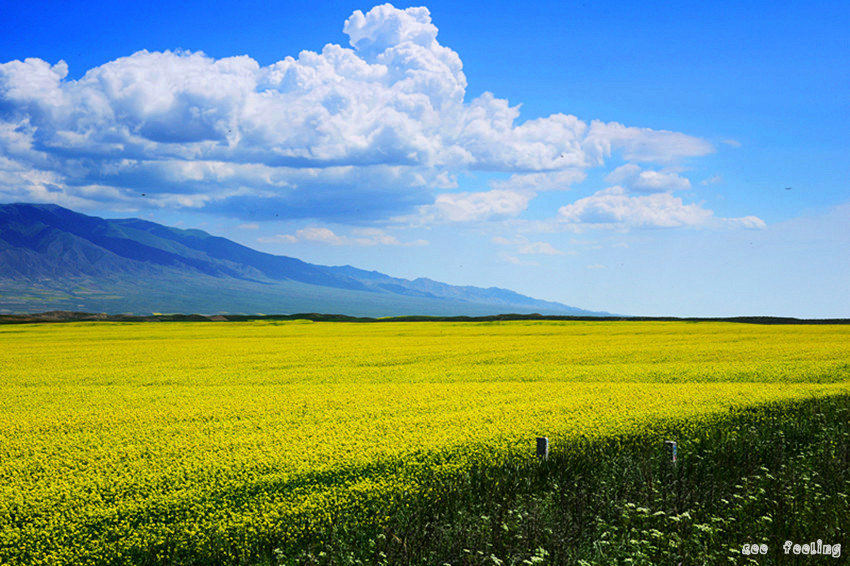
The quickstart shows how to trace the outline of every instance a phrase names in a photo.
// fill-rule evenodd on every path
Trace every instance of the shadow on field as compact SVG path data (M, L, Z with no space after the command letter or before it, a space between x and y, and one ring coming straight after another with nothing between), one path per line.
M470 469L448 481L422 481L432 492L342 510L333 517L333 526L316 529L297 541L282 544L260 564L334 564L499 565L565 564L594 565L623 564L840 564L842 560L831 555L796 555L784 551L786 541L802 544L819 540L844 554L850 515L850 458L850 396L844 395L735 411L698 425L667 423L650 433L553 447L548 460ZM662 441L671 437L679 442L678 461L674 464ZM767 555L743 555L744 544L766 544Z
M508 459L499 465L463 466L470 454L413 454L405 461L387 461L370 466L285 477L274 469L253 468L224 474L225 484L210 476L206 499L176 491L165 498L119 506L80 521L80 532L66 533L49 542L57 547L78 540L96 541L105 552L85 562L94 564L269 565L497 565L596 565L841 564L847 557L785 553L786 542L803 545L818 540L845 554L850 513L850 396L843 395L737 410L702 421L658 423L641 434L552 445L548 460ZM669 438L678 441L678 457L675 464L663 443ZM766 555L745 555L741 551L753 544L765 545ZM35 563L19 545L14 547L18 563ZM12 551L12 539L0 539L0 550Z

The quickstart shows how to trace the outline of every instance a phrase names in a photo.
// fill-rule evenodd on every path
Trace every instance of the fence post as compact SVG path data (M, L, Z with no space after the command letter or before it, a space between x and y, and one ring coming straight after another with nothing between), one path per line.
M677 462L677 442L670 440L665 441L665 445L671 453L672 458L672 462Z
M548 459L549 447L549 441L548 437L537 437L537 456L542 459Z

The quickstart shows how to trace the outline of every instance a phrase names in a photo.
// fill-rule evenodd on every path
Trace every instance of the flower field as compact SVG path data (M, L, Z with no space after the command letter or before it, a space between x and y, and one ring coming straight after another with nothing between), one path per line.
M333 521L338 513L429 488L423 477L451 477L474 465L534 459L534 437L549 436L553 452L566 451L578 439L620 436L679 421L683 431L732 408L850 393L850 326L659 322L536 322L460 323L434 322L327 323L262 321L211 323L82 323L0 326L0 564L251 563ZM378 525L387 518L374 516L369 519Z

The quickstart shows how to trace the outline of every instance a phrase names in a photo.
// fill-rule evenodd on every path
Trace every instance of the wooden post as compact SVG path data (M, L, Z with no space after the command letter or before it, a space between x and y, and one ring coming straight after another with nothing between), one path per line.
M671 453L672 457L672 462L677 462L677 442L670 440L665 441L665 445Z
M549 451L549 441L548 437L537 437L537 456L542 459L547 459Z

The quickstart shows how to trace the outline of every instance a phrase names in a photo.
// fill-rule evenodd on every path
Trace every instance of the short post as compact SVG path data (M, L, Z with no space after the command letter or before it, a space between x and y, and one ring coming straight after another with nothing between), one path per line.
M665 441L665 445L671 454L672 458L672 462L677 462L677 442L670 440Z
M542 459L548 459L549 447L549 441L548 437L537 437L537 456Z

